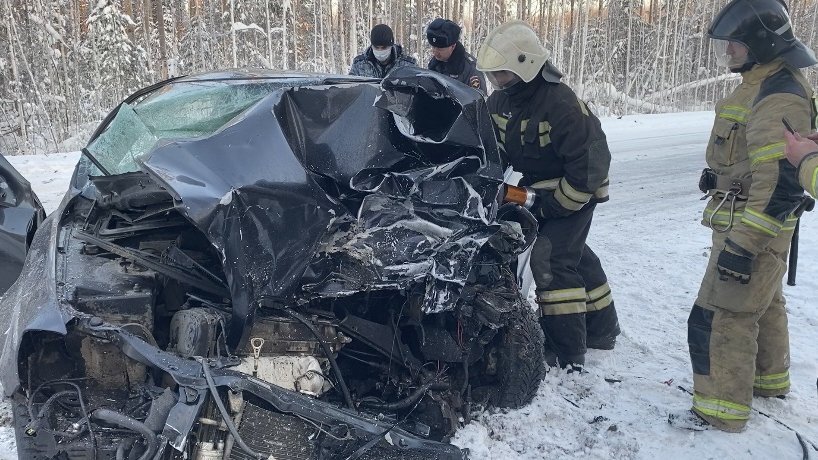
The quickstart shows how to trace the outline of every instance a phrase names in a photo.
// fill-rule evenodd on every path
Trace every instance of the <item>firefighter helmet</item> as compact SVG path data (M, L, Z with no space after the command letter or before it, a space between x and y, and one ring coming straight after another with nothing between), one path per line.
M532 81L540 71L548 58L549 54L540 41L535 32L526 22L514 20L505 23L492 30L480 48L477 59L477 70L484 72L508 71L512 72L526 82Z
M795 37L787 7L783 0L732 0L717 14L708 31L708 36L713 39L742 43L749 52L748 61L763 64L767 63L778 57L782 58L792 66L800 68L808 67L817 63L815 53Z

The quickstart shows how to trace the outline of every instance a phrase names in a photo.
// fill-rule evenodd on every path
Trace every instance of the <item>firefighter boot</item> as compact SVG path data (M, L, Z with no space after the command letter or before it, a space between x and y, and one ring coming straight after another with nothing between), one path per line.
M619 327L617 313L615 309L613 301L610 304L602 309L594 311L589 310L586 314L586 325L587 333L586 346L591 349L606 350L613 350L616 343L616 338L621 332Z
M586 348L585 343L585 314L571 314L567 315L542 316L539 320L545 336L545 354L548 365L554 367L558 364L560 368L576 371L580 371L584 365Z

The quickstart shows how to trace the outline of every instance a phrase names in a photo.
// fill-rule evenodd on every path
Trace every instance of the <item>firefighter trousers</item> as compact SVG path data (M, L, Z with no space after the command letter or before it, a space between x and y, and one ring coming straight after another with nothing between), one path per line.
M789 390L789 343L785 301L782 291L782 281L786 268L786 259L792 231L784 231L754 258L750 282L745 285L734 279L720 280L716 265L719 254L723 250L727 234L714 232L712 250L704 278L688 321L688 342L694 376L693 410L713 425L725 431L741 431L749 418L753 395L766 396L785 395Z
M541 223L538 236L531 253L531 268L536 287L537 302L541 311L541 324L545 333L546 344L556 355L562 365L570 363L583 364L586 347L610 349L614 346L616 337L620 332L617 315L606 275L597 256L586 244L595 206L589 203L584 208L565 217L550 219Z

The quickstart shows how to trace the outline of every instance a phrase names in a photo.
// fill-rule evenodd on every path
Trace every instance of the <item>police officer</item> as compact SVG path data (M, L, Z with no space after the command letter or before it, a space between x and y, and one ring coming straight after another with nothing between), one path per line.
M688 342L694 376L694 392L691 417L694 424L709 425L724 431L737 432L744 429L749 418L753 396L774 397L786 395L790 388L788 331L782 280L786 267L786 258L796 221L792 211L798 206L803 194L793 166L786 160L782 119L785 115L796 130L808 133L815 123L814 91L799 69L816 64L815 54L795 38L785 2L781 0L731 0L716 16L708 32L718 63L741 75L743 81L731 94L716 104L716 117L706 154L709 169L703 174L702 187L711 198L704 212L703 224L712 229L712 250L703 281L688 320Z
M428 65L429 69L443 74L481 91L484 95L486 91L486 85L482 74L477 71L475 58L468 53L459 41L461 29L457 24L450 20L437 18L426 28L427 39L431 47L432 55Z
M394 35L392 30L387 24L377 24L371 31L370 35L371 45L361 54L354 58L350 71L350 75L382 78L394 68L416 65L416 60L410 56L404 55L402 47L394 43Z
M494 29L483 44L478 55L477 69L485 73L495 90L487 100L504 159L523 175L520 185L531 187L538 194L532 211L540 223L539 234L532 251L530 264L536 285L536 298L541 311L541 323L551 357L549 364L575 368L584 365L586 348L613 349L619 330L617 315L606 275L597 256L585 243L596 204L607 200L608 176L610 153L599 120L561 79L562 75L548 60L549 55L530 26L522 21L510 21Z

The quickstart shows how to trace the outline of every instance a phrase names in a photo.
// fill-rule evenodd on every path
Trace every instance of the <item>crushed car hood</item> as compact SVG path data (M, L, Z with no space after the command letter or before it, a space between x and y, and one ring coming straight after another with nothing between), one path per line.
M141 170L171 193L181 214L200 230L220 255L232 305L229 339L231 347L246 341L258 304L276 302L287 305L308 302L311 298L341 296L377 289L402 289L416 282L426 286L424 308L427 313L453 309L460 299L479 251L492 246L500 256L512 259L532 241L515 220L504 215L499 203L503 186L503 170L485 102L479 93L442 75L417 68L401 68L380 84L362 79L313 77L275 89L209 134L160 140L135 160L132 171ZM18 386L17 353L26 332L37 330L65 334L67 323L83 315L66 302L55 254L68 242L60 227L73 199L93 197L93 181L84 180L94 167L83 159L75 172L71 187L61 205L36 234L21 277L2 300L4 345L0 359L0 381L8 395ZM212 78L219 81L242 77L236 73Z
M141 160L141 167L180 200L183 214L204 233L221 255L233 303L232 339L239 339L252 321L255 305L262 300L286 303L315 296L339 296L372 289L405 287L409 283L429 279L424 308L429 313L453 308L476 254L507 222L496 221L498 195L502 187L502 171L498 150L482 96L434 72L403 68L381 84L344 84L305 86L275 91L209 137L164 142ZM515 237L523 247L523 237Z

